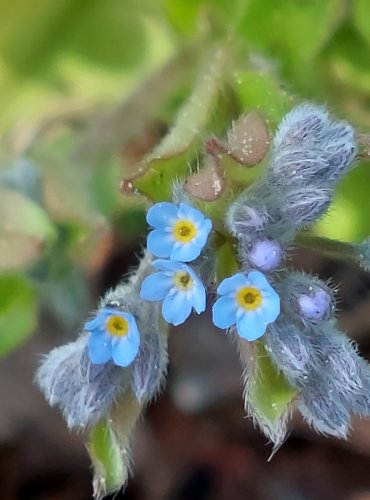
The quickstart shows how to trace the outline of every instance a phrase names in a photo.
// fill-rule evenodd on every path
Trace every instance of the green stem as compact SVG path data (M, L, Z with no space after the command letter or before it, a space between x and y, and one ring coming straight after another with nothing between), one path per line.
M297 237L295 241L299 246L312 249L331 257L338 259L353 259L356 257L355 250L352 244L350 243L338 241L327 238L314 236L305 234L302 234Z

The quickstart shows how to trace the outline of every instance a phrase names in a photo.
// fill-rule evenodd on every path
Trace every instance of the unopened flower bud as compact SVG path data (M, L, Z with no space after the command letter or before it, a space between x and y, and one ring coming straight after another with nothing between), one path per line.
M302 315L304 319L311 321L318 321L324 318L328 313L331 307L331 299L328 293L324 290L316 287L312 287L311 291L307 294L303 294L298 297L298 302L300 309Z
M305 324L316 324L322 320L330 319L333 315L335 304L332 290L323 282L317 278L301 273L289 273L281 285L282 296L285 310L293 317Z
M282 261L283 257L283 253L282 249L280 245L276 240L272 240L264 239L265 240L256 241L252 246L248 255L248 259L252 266L264 272L270 272L276 270L280 265Z

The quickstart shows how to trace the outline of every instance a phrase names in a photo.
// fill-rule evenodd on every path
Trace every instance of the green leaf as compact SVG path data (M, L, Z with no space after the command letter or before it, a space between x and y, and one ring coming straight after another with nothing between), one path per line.
M134 3L127 0L123 3L119 0L104 0L103 2L99 1L85 2L85 6L70 14L69 23L64 42L67 50L102 66L115 67L119 69L137 65L143 59L147 42L146 31Z
M133 3L127 1L123 2L116 0L92 1L80 0L37 0L31 3L26 0L14 0L10 3L0 5L0 50L6 62L16 71L22 74L32 76L41 68L49 65L53 55L68 50L103 66L115 66L120 68L138 63L142 58L146 42L145 31Z
M355 26L359 32L370 46L370 27L369 23L370 15L370 3L366 0L353 0L351 7L351 10L353 14L353 18Z
M309 0L305 1L289 0L250 0L241 24L241 34L253 45L264 51L267 56L280 60L279 62L288 73L294 72L295 76L301 80L309 74L310 68L309 63L317 54L344 16L346 3L342 0Z
M294 106L294 99L271 74L252 71L236 72L234 78L234 83L235 89L240 100L244 111L257 110L266 118L269 125L275 127L286 113Z
M266 426L271 427L277 425L287 412L290 405L296 396L297 391L289 386L283 375L276 370L262 344L258 343L257 348L258 362L257 360L256 376L249 393L249 403L253 408L254 412Z
M94 468L94 478L93 482L94 492L94 498L99 500L108 494L116 491L122 487L126 482L129 474L130 456L130 442L133 431L142 411L142 406L130 390L126 390L113 407L108 418L95 425L90 434L89 449Z
M312 231L316 235L338 240L350 242L359 242L370 234L369 201L370 167L368 162L364 162L349 172L340 184L334 197L334 199L329 211L314 227Z
M47 215L39 205L23 194L5 186L0 186L0 269L18 268L26 266L42 255L47 244L51 242L55 236L55 230Z
M165 0L165 6L167 14L172 25L177 31L184 35L192 37L197 34L203 34L209 30L214 34L224 35L232 30L235 24L238 20L245 7L245 0Z
M94 465L95 473L94 486L95 496L100 499L107 493L114 492L120 488L126 480L127 476L127 465L122 459L122 449L115 434L106 420L104 420L94 426L90 434L89 447L90 454Z
M19 346L31 335L37 324L37 292L30 282L24 277L14 274L0 275L0 356L3 357Z

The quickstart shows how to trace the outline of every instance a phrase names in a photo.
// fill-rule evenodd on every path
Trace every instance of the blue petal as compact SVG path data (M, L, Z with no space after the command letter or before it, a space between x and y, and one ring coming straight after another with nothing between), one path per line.
M221 329L225 329L231 327L236 321L236 315L237 305L235 299L231 297L227 296L218 299L213 306L212 311L213 317L213 321L214 325Z
M276 320L280 313L280 297L272 288L268 295L269 296L263 296L263 302L261 307L262 309L262 313L265 323L271 323Z
M247 285L247 280L246 276L240 273L238 273L229 278L224 279L218 287L217 289L217 293L221 295L224 295L232 293L237 291L239 288Z
M182 323L187 319L191 312L192 307L191 303L187 299L187 292L175 292L167 295L163 302L162 307L162 313L164 318L167 322L172 324L176 326Z
M91 320L86 322L84 326L84 330L90 331L90 332L94 330L104 328L105 322L104 324L104 319L99 315L98 315L93 319Z
M172 226L171 221L177 218L177 214L178 208L175 204L166 202L162 202L156 204L149 209L147 213L146 219L149 224L154 227L163 229L171 224Z
M136 335L128 335L124 337L117 337L112 340L112 358L115 364L119 366L126 367L130 365L134 360L137 356L140 344L140 339L138 331Z
M102 364L108 362L111 358L111 338L109 334L105 333L94 334L90 335L88 339L88 349L90 361L94 364Z
M212 228L212 223L210 219L204 219L200 224L198 228L197 229L197 235L193 242L195 244L201 248L203 248L207 241L210 232Z
M199 256L201 252L201 248L197 245L191 242L184 244L178 244L174 246L172 250L170 255L170 259L185 262L189 262L195 259Z
M267 280L264 274L258 271L251 271L248 275L248 279L250 280L251 284L262 291L264 291L268 292L271 290L273 290L270 284Z
M108 307L102 309L97 313L96 317L89 321L85 323L84 328L86 330L92 332L93 330L97 330L100 331L105 329L105 324L106 318L112 314L116 314L116 310Z
M180 203L179 205L178 214L178 219L186 219L191 221L195 223L199 223L200 222L204 219L204 215L198 210L184 203Z
M144 279L141 286L140 295L141 298L148 301L159 301L164 299L173 285L173 281L171 277L162 272L155 272Z
M256 311L251 311L243 313L237 321L237 330L239 335L246 340L253 341L261 337L265 333L266 329L266 324L264 321L264 319L260 313Z
M201 283L199 279L198 279L192 294L192 304L195 310L198 314L203 313L206 307L206 293L204 285Z
M170 233L163 231L165 230L155 229L149 233L147 240L147 246L150 252L159 257L169 257L173 247L174 241Z
M181 263L175 261L160 259L158 259L152 262L152 266L160 271L166 272L175 272L183 269L185 265Z

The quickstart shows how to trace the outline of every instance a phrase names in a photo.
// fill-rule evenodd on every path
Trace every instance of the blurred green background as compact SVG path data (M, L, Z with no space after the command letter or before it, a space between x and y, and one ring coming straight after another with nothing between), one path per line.
M370 3L366 0L151 0L0 0L0 183L0 355L4 356L32 333L37 323L37 304L44 306L69 327L74 328L88 308L87 277L97 271L117 240L134 241L145 229L143 214L144 197L132 196L132 183L124 182L122 194L119 190L120 179L135 176L135 167L175 123L171 147L164 146L166 161L155 161L147 175L135 183L147 197L162 198L167 194L171 180L197 161L202 141L212 133L224 134L233 119L243 112L257 108L266 117L272 131L285 112L302 99L309 99L329 106L338 116L346 118L362 132L366 132L370 119ZM357 241L369 234L369 167L365 164L360 166L343 182L328 220L320 222L313 232L334 238ZM176 120L177 113L193 93L193 100L207 101L204 105L193 108L189 118ZM161 190L158 172L165 175L165 191ZM210 81L202 89L197 74Z
M103 290L119 280L121 272L136 262L135 255L146 234L145 209L151 201L169 197L171 182L197 168L204 141L214 134L224 137L232 121L245 112L257 109L266 119L272 133L283 115L296 103L307 99L327 106L334 114L351 122L359 133L370 134L370 1L361 0L0 0L0 357L7 363L35 332L63 330L63 340L71 339ZM331 212L311 230L315 234L346 241L360 241L370 234L370 162L364 161L341 182ZM250 170L235 164L229 170L231 178L242 185L249 181ZM45 350L44 343L31 350L34 371L36 354ZM221 494L218 498L240 498ZM62 341L50 339L51 346Z
M366 0L348 2L341 0L224 0L32 0L0 0L0 110L1 147L0 154L0 355L5 355L33 331L37 321L36 304L41 302L72 328L88 307L86 276L102 264L113 242L113 232L126 240L134 240L144 229L141 198L119 193L120 179L154 146L175 122L177 112L191 94L198 71L209 77L211 86L199 91L211 95L207 106L197 109L190 125L196 132L187 137L181 122L176 133L179 144L169 152L165 169L171 179L197 158L201 141L211 132L224 133L229 125L241 112L257 108L266 116L272 128L296 100L309 99L326 104L336 113L366 132L370 116L370 3ZM342 185L329 224L324 220L315 231L339 239L358 240L369 233L369 168L366 164L354 171ZM149 177L144 185L147 194L154 190L155 177ZM219 50L224 50L223 60L218 59Z

